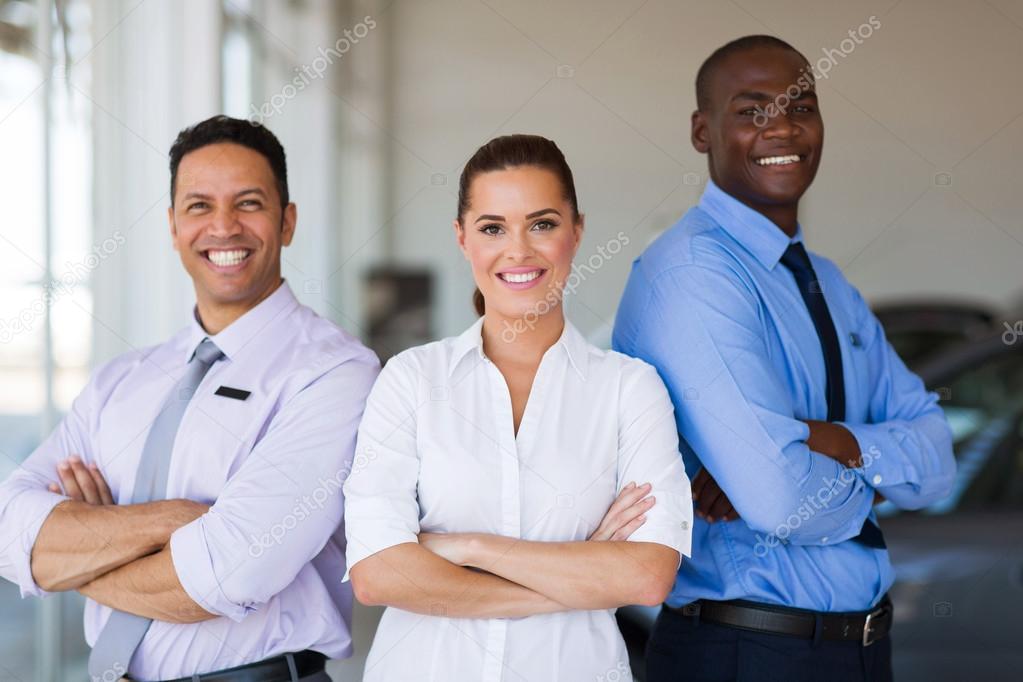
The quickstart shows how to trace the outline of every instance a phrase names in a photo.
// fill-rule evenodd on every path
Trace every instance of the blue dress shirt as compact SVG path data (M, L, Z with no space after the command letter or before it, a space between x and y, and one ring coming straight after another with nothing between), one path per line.
M846 428L858 439L864 466L854 470L808 448L809 427L801 420L827 420L826 374L821 344L792 273L778 261L792 240L772 222L709 182L700 202L635 260L614 327L613 348L654 364L670 391L688 472L706 466L742 518L731 522L695 520L692 559L684 560L667 604L678 606L700 599L743 599L823 611L864 610L877 603L894 580L887 550L870 548L853 541L872 509L875 489L898 507L916 510L949 492L955 472L951 433L936 398L896 355L866 303L833 262L811 253L811 259L839 335L846 393Z

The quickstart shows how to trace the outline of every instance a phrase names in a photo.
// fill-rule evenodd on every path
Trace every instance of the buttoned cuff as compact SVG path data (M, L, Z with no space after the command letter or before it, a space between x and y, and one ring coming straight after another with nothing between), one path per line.
M667 546L679 552L679 567L683 556L691 557L691 551L693 520L693 504L691 499L662 490L655 490L650 493L657 499L654 505L647 513L647 519L627 540L635 542L650 542Z
M206 537L202 516L194 521L178 529L171 535L170 544L172 562L180 583L190 598L209 613L227 617L236 622L240 622L254 607L250 605L238 604L229 599L223 591ZM250 557L240 557L241 561Z
M861 466L856 469L866 484L874 488L880 488L904 484L917 485L919 481L916 471L902 456L903 444L907 438L900 427L884 423L876 424L852 424L838 422L852 434L857 441L861 454Z
M43 525L55 506L70 498L42 489L31 489L22 491L17 497L19 515L31 522L23 529L14 531L14 536L3 532L0 536L17 548L12 555L21 597L40 597L47 596L51 593L39 587L32 574L31 565L31 555L39 533Z

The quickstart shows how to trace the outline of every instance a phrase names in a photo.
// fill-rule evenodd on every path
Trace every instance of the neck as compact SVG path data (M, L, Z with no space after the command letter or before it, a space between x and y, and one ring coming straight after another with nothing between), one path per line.
M772 206L763 208L752 207L773 222L778 228L790 238L794 237L798 229L797 210L796 206Z
M221 302L212 300L207 296L197 290L197 309L200 323L204 330L211 336L218 334L229 326L268 297L283 283L283 279L277 278L272 286L267 287L257 298L235 302Z
M743 196L741 193L732 191L724 186L718 179L712 167L711 172L711 179L721 191L767 218L772 222L784 233L790 238L795 236L798 226L798 198L790 204L764 204Z
M538 364L546 351L558 341L564 329L565 321L560 305L546 314L535 318L532 323L526 324L522 317L508 317L488 311L484 320L482 332L484 354L496 363L507 361L533 363Z

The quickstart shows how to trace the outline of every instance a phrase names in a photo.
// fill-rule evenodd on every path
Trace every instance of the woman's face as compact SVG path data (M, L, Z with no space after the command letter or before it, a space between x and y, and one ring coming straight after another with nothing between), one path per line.
M507 318L518 318L528 315L539 316L560 308L563 287L571 271L572 261L581 240L583 225L582 217L576 218L559 179L553 172L534 166L521 166L477 175L469 187L469 205L464 215L454 222L458 244L471 265L476 284L485 298L486 311Z

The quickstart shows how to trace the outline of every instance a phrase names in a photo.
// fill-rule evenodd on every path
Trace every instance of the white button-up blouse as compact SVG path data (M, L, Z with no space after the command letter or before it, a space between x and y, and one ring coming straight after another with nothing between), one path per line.
M388 362L370 394L358 436L355 463L344 487L348 566L393 545L417 541L418 532L479 532L536 541L584 541L597 526L621 489L630 482L651 483L656 503L630 541L657 542L689 555L693 508L690 486L679 452L672 402L656 371L643 361L590 345L568 321L560 340L546 352L537 371L517 435L514 431L510 395L501 372L483 355L480 320L461 335L405 351ZM535 682L628 679L628 654L611 609L543 614L521 618L469 619L417 614L391 607L384 612L367 661L364 680L525 681Z

